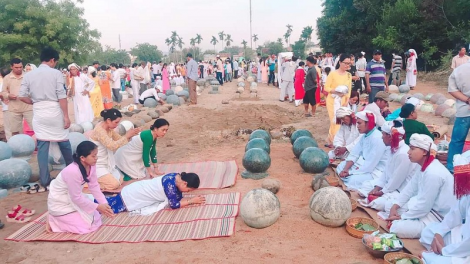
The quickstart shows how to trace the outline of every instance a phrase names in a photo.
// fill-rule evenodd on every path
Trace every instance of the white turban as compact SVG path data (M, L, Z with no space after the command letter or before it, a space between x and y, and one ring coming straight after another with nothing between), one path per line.
M380 130L390 135L392 134L392 130L395 129L399 134L403 135L405 134L405 130L403 125L403 120L400 118L398 118L393 121L388 121L386 122L382 125ZM396 127L394 126L396 121L402 123L402 126L400 127Z
M418 98L413 97L409 97L409 99L408 97L405 103L414 105L415 107L419 105L420 101Z
M416 51L413 49L409 49L409 53L413 53L416 58L417 59L418 59L418 55Z
M359 112L356 114L356 118L361 119L367 122L368 122L368 130L373 130L376 124L376 118L373 112L372 112L368 110L364 110L364 111Z
M336 113L336 117L339 118L343 118L343 117L351 115L353 112L350 108L346 107L341 107L337 109Z
M88 72L87 70L88 74L93 74L91 73L96 72L96 70L93 66L89 66L88 68Z
M79 70L81 68L75 63L73 63L68 66L68 70L69 70L73 67L74 67Z
M410 140L410 146L412 146L420 148L427 151L431 152L431 150L436 151L437 151L437 147L434 143L432 139L427 135L415 133L416 134L411 135Z
M349 92L349 88L348 87L344 85L341 85L335 88L335 92L341 93L343 94L347 94Z
M292 56L287 56L286 55L285 60L291 60L292 58Z

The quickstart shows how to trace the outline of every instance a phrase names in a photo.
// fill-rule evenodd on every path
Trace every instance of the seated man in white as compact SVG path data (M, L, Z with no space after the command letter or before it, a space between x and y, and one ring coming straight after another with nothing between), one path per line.
M386 202L394 200L397 196L405 187L411 178L416 172L418 169L418 164L411 162L408 156L409 146L404 142L405 135L405 131L401 120L396 120L392 121L387 121L379 128L382 132L382 137L384 144L388 147L387 150L389 157L384 173L378 179L369 181L363 183L362 187L358 190L361 195L366 198L360 202L364 205L380 211L384 210Z
M434 223L427 226L421 234L420 243L430 251L423 252L422 255L427 264L457 264L470 263L470 172L468 165L470 162L469 157L470 151L463 154L454 156L454 165L464 165L461 170L456 166L454 177L455 194L458 200L446 215L441 223ZM461 160L461 164L456 160Z
M413 134L410 139L410 149L408 153L411 162L419 164L421 168L416 173L407 185L394 201L388 202L384 209L389 212L387 221L391 221L390 232L394 233L401 238L419 238L423 229L430 224L442 221L443 216L448 213L451 207L456 201L454 194L454 182L453 177L446 168L439 161L434 159L437 148L433 141L429 136L420 134Z
M353 111L347 107L340 107L336 112L336 123L341 125L339 130L336 134L334 138L333 144L335 148L328 153L330 159L345 159L349 154L360 139L361 137L356 125L356 118Z
M348 156L337 168L337 172L349 190L357 190L362 186L363 182L379 178L385 169L388 156L386 150L387 148L383 142L382 137L382 133L376 128L375 117L373 113L369 111L363 111L356 114L357 120L357 128L360 134L364 134Z

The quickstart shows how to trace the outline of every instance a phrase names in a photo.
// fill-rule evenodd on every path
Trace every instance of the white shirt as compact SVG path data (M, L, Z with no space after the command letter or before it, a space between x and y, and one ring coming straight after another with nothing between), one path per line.
M385 123L385 120L381 113L380 109L375 102L370 104L369 104L363 109L366 110L373 112L374 115L376 120L376 124L379 128L380 127Z
M8 111L8 105L3 102L1 99L0 101L2 105L2 111ZM0 94L3 90L3 82L1 82L0 85Z
M158 66L160 65L157 64L153 64L152 67L152 73L155 74L159 74L158 70Z
M403 140L400 141L398 150L394 153L391 153L391 148L386 149L389 154L389 158L386 169L383 174L379 177L377 181L376 186L382 187L382 191L384 194L393 192L398 190L400 192L406 187L407 183L411 180L412 176L416 173L419 168L419 165L411 162L408 156L409 147Z
M157 90L155 89L148 89L146 90L141 94L139 98L140 100L144 100L146 98L154 96L157 101L161 100L160 99L157 93Z
M333 141L333 145L336 147L346 147L349 152L351 152L354 147L359 141L362 136L359 132L356 125L352 124L351 126L341 124L340 128L336 135L335 136Z
M357 166L356 162L361 158L364 160L361 166L359 166L357 170L350 170L350 175L358 174L371 173L375 170L383 171L385 169L388 157L386 153L387 148L383 142L382 137L382 133L375 128L367 134L363 135L347 157L346 161L353 161Z
M402 220L413 219L411 220L418 219L425 217L432 210L434 210L442 216L447 214L456 201L454 194L454 179L452 175L436 158L429 165L423 173L420 168L397 198L395 203L401 207L407 204L408 210L400 216Z
M232 71L231 64L229 63L230 64L226 64L226 71L229 73L233 72Z
M148 180L143 180L137 181L131 184L124 187L121 192L121 196L128 211L132 211L156 204L167 204L168 200L165 194L164 189L162 183L162 176Z
M120 76L120 71L116 70L112 73L112 81L111 88L114 89L121 89Z
M367 65L366 59L365 58L361 58L357 60L356 65L357 73L359 77L365 77L365 73Z
M143 78L143 80L139 80L138 79L139 83L144 83L144 84L146 83L145 78L145 69L141 66L140 65L134 73L134 77L138 77Z
M233 61L233 67L234 71L237 71L239 66L238 67L238 62L237 61Z

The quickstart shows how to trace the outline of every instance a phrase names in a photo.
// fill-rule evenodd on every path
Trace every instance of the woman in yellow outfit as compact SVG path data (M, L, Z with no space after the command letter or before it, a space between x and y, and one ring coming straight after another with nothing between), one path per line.
M103 100L99 83L99 77L98 77L96 69L94 67L90 66L89 68L88 66L88 72L89 78L95 81L95 86L93 90L89 93L89 97L95 118L100 117L101 111L105 110L104 109Z
M335 136L341 126L336 124L334 109L334 99L332 95L335 94L335 88L341 85L347 86L349 91L347 95L343 96L341 102L342 106L347 106L349 98L350 98L352 81L352 75L346 70L349 70L351 63L349 55L343 53L340 57L339 61L340 67L335 71L333 71L328 75L324 90L324 94L327 95L326 104L327 109L329 117L330 125L328 137L328 146L332 147L331 146Z

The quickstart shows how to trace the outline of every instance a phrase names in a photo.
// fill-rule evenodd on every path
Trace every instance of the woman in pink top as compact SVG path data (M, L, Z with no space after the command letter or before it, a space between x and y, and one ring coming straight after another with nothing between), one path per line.
M267 84L268 82L268 67L266 62L266 58L262 58L261 60L260 58L261 72L261 77L262 83Z
M167 67L167 66L166 62L163 66L162 71L163 92L170 89L170 85L169 74Z
M102 225L100 213L108 217L113 217L114 214L112 210L100 189L97 178L95 165L97 161L97 156L98 150L96 145L89 141L84 141L77 146L76 154L73 156L74 162L66 167L51 183L48 198L48 222L46 228L47 232L68 232L78 234L87 234L95 231ZM81 192L86 182L89 190L98 204Z

